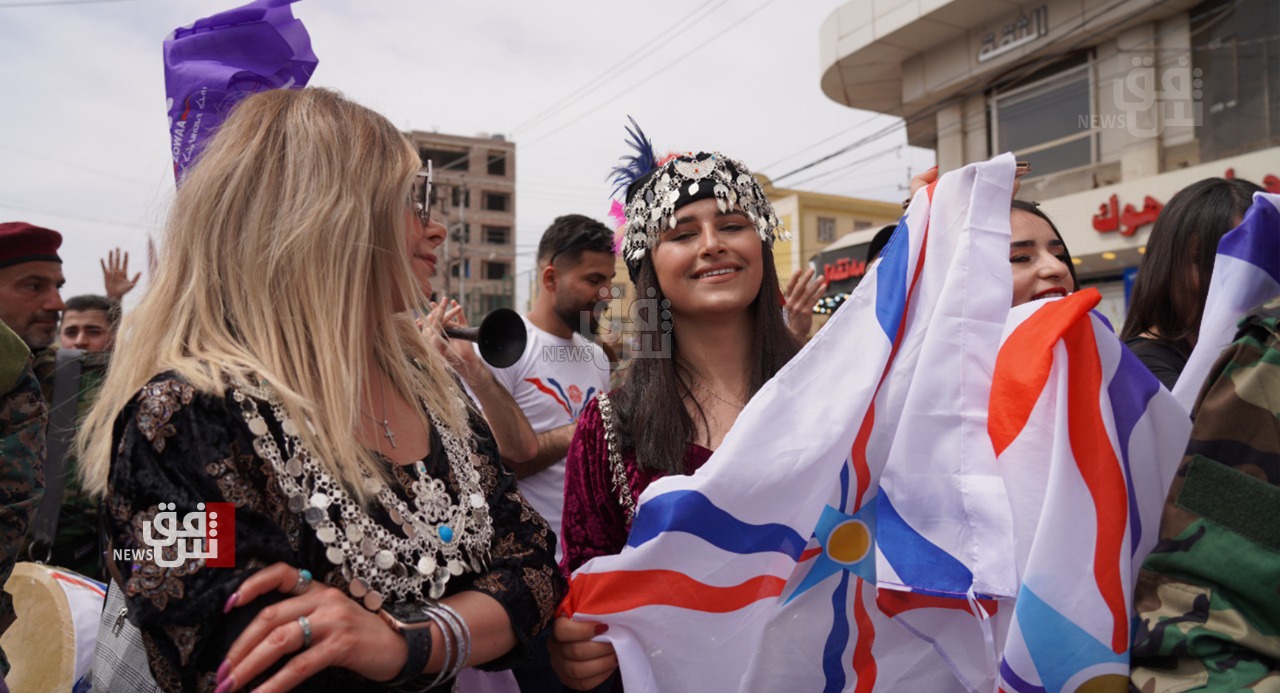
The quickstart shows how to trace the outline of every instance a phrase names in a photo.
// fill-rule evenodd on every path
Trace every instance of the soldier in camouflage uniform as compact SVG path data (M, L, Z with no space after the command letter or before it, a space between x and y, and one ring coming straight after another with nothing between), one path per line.
M43 492L43 464L45 449L46 406L39 387L30 367L30 354L22 338L0 322L0 586L8 580L35 509ZM16 618L10 594L0 592L0 635ZM0 673L7 674L10 665L0 650Z
M1131 688L1144 693L1194 691L1280 691L1280 301L1277 297L1243 320L1236 341L1221 355L1199 396L1191 440L1166 502L1157 546L1144 563L1134 600L1138 621L1132 653Z

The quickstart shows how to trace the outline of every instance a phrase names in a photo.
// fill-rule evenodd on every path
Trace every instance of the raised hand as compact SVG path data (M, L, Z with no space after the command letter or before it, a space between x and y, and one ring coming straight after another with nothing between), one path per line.
M100 261L103 273L105 291L108 298L118 301L122 300L123 296L133 289L141 277L141 272L136 273L130 280L128 270L129 256L127 252L123 252L119 247L109 252L107 259Z

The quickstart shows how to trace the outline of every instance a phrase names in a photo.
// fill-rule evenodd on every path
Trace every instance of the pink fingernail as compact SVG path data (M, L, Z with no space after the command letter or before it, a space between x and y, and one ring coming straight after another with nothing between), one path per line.
M234 676L229 676L219 684L213 693L229 693L234 686Z
M595 627L595 635L600 635L605 633L608 629L608 624L597 624Z
M224 614L229 612L237 605L239 597L239 592L234 592L227 600L224 606Z
M219 667L216 674L215 682L221 684L227 677L230 674L231 668L229 661L224 660Z

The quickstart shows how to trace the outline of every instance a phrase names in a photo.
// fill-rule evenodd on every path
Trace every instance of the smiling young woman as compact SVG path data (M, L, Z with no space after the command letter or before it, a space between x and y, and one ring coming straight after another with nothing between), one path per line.
M627 191L623 254L637 291L639 310L656 317L637 336L651 352L632 360L624 386L589 404L582 414L569 453L566 471L562 567L567 574L593 557L618 553L625 543L638 496L650 483L663 476L694 473L720 444L749 398L795 354L799 345L783 321L779 282L771 248L774 240L783 231L769 201L751 172L742 163L717 153L691 153L656 162L651 146L637 127L633 146L640 154L615 171L618 189ZM552 644L553 666L568 686L586 690L607 680L617 665L610 645L590 642L595 625L558 619Z
M1072 259L1060 234L1049 218L1040 210L1037 204L1020 200L1013 200L1011 210L1010 262L1013 274L1013 305L1017 306L1030 301L1067 295L1078 289Z

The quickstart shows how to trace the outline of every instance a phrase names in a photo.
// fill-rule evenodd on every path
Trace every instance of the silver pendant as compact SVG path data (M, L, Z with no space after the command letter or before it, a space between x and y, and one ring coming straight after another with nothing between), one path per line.
M381 550L376 555L374 561L378 568L385 570L387 570L391 568L394 562L394 556L389 550Z
M433 573L436 566L436 562L433 557L425 555L419 558L417 565L417 569L419 573L425 576Z
M317 524L323 521L326 517L324 511L313 506L307 508L304 512L304 518L308 524L314 527Z

